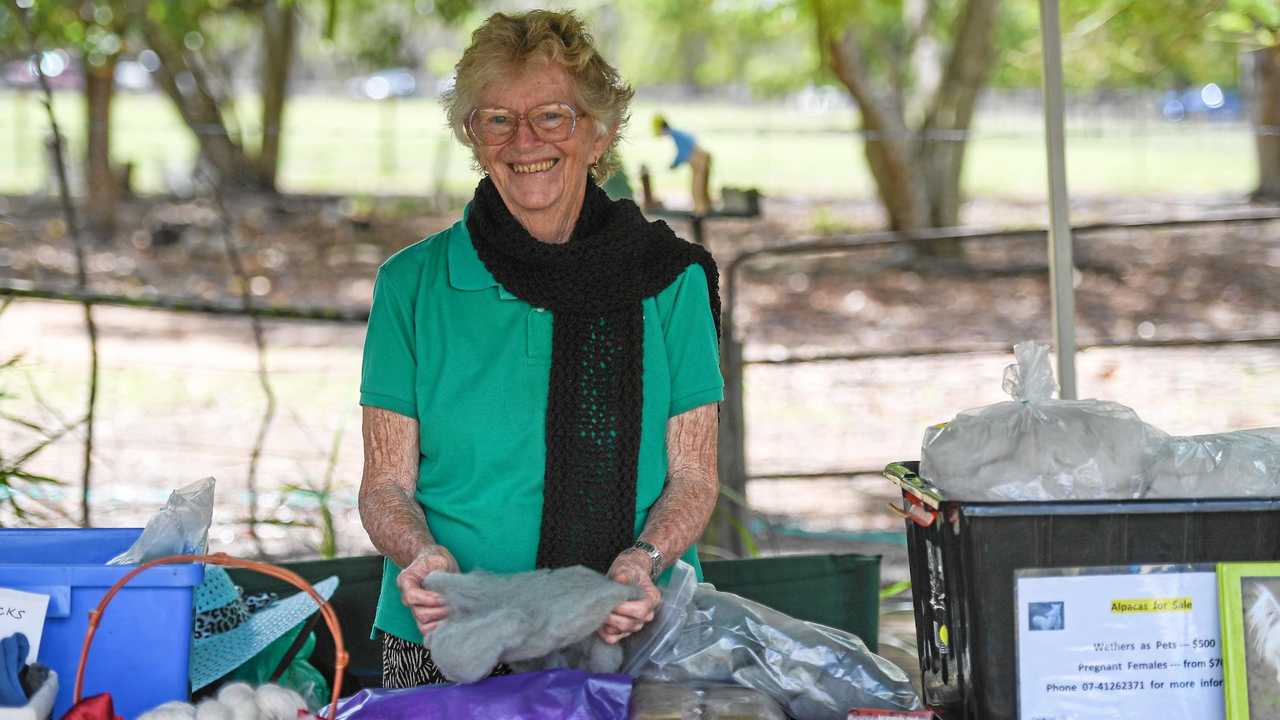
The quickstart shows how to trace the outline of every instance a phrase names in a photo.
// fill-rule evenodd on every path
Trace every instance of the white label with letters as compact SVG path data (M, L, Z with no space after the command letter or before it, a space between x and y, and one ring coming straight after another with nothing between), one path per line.
M1080 568L1016 572L1017 656L1020 717L1024 720L1064 720L1114 718L1160 718L1164 720L1211 720L1224 717L1223 682L1216 574L1209 566L1134 566L1121 568Z
M49 600L47 595L26 592L0 587L0 639L6 638L18 632L23 633L30 642L31 648L27 659L27 663L34 662L38 656L41 638Z

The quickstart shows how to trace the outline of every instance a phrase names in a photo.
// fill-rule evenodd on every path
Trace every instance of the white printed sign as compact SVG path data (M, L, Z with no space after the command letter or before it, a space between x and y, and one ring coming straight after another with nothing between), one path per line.
M27 662L34 662L38 656L49 599L47 595L26 592L0 587L0 640L20 631L28 638L31 646Z
M1084 720L1144 718L1167 720L1212 720L1224 717L1223 678L1216 573L1208 566L1178 566L1181 571L1167 571L1169 566L1138 566L1127 568L1081 568L1053 571L1020 571L1016 572L1017 652L1020 719L1027 720Z

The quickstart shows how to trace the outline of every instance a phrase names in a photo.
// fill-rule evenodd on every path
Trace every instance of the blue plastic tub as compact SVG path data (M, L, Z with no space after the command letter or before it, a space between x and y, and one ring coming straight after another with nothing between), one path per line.
M188 668L193 608L193 590L203 580L203 565L175 565L152 568L130 581L107 608L96 633L87 664L84 685L85 696L110 691L116 712L124 718L133 718L163 702L188 699ZM88 616L108 589L133 566L105 566L106 561L128 548L140 534L142 529L0 529L0 586L51 596L38 661L56 670L61 680L53 717L58 719L71 705L79 657L88 625Z

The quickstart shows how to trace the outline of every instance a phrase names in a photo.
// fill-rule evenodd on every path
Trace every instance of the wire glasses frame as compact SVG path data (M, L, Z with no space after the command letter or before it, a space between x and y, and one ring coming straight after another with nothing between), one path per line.
M534 135L544 142L562 142L571 138L576 128L577 110L569 105L560 101L537 106L524 113L517 113L505 108L477 108L472 110L467 119L467 130L474 140L488 146L504 145L514 137L522 120L527 122Z

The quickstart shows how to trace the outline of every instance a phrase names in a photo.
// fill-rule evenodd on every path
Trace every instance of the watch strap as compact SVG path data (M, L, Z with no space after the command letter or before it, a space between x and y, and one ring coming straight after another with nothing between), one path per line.
M663 553L655 546L643 540L637 540L630 548L645 553L651 560L650 575L651 580L656 580L663 570L665 557Z

